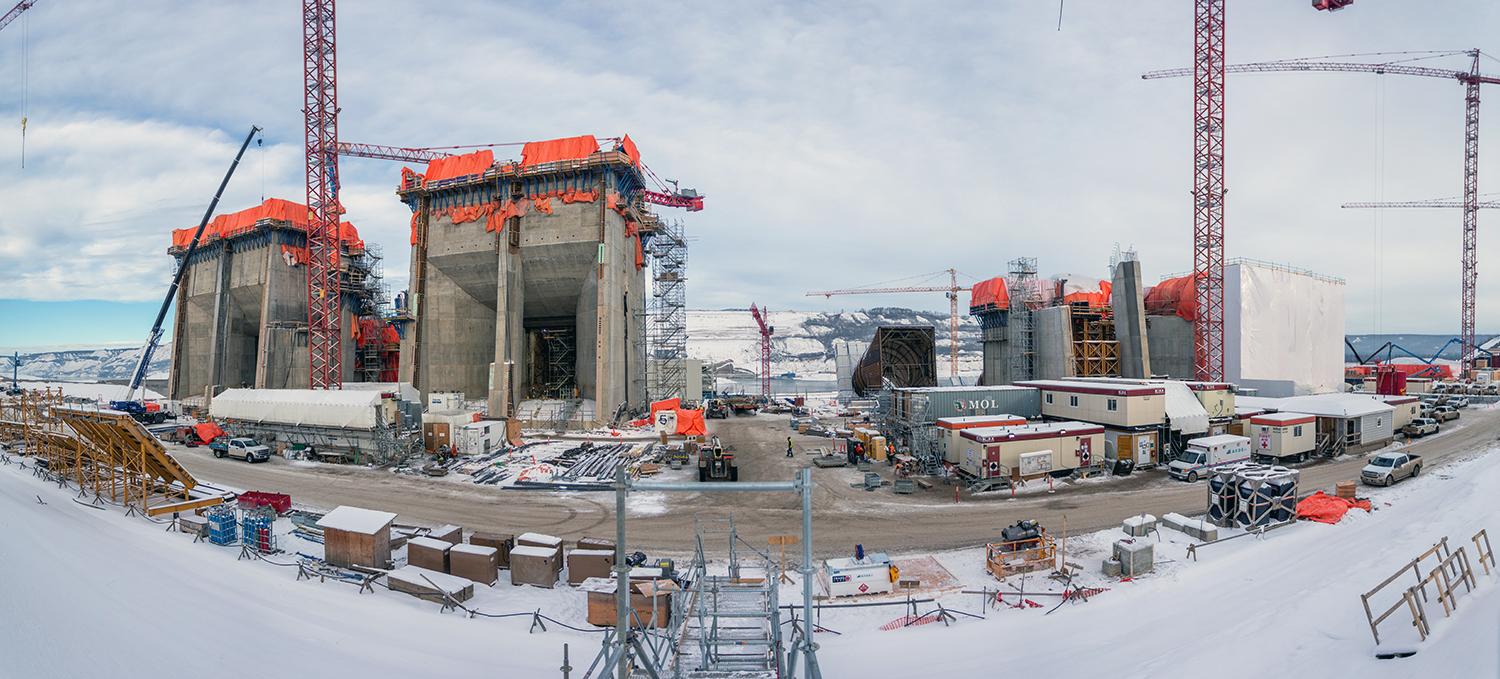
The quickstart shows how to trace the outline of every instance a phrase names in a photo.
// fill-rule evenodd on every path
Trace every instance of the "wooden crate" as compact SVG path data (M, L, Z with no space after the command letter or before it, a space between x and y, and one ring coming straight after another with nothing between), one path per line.
M407 541L407 561L409 565L441 573L449 573L449 551L453 545L445 541L427 537L418 537Z
M466 544L453 546L448 552L450 573L485 585L494 585L498 578L495 560L496 548L480 545Z
M670 624L671 597L674 583L670 581L658 581L659 587L652 587L653 583L637 583L632 586L630 606L635 613L631 620L632 626L639 626L651 622L653 627L664 628ZM617 612L615 582L605 578L590 578L581 584L587 600L586 620L594 626L607 627L615 625ZM653 605L655 618L653 623Z

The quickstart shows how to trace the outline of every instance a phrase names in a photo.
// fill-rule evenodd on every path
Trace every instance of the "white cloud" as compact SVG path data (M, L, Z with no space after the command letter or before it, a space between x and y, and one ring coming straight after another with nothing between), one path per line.
M1013 256L1037 256L1044 272L1103 273L1114 242L1137 248L1150 276L1189 269L1190 81L1141 81L1143 71L1189 64L1191 8L1183 2L1068 3L1060 33L1050 3L928 5L919 3L673 4L343 3L339 15L341 135L350 140L409 146L514 141L584 133L633 135L653 169L708 193L708 210L686 217L692 234L690 305L832 309L888 303L942 309L940 295L821 300L800 294L955 267L978 278L998 274ZM32 9L32 136L26 173L18 172L11 144L0 146L0 266L20 274L9 296L43 299L157 296L171 261L164 254L167 228L196 220L247 122L267 127L266 182L270 194L301 199L300 23L295 4L69 2ZM1458 194L1462 98L1454 83L1388 77L1383 88L1369 75L1283 74L1232 78L1229 87L1229 253L1301 265L1349 280L1350 331L1374 330L1376 289L1382 289L1386 330L1450 332L1457 323L1457 213L1370 214L1339 210L1339 203L1377 197L1376 160L1383 156L1385 199ZM1336 15L1314 12L1304 2L1231 4L1228 44L1231 61L1397 49L1484 46L1500 9L1474 0L1434 13L1417 3L1361 3ZM378 161L343 161L344 202L367 240L385 245L387 276L399 286L406 277L407 211L392 194L400 166ZM252 158L223 204L226 210L252 205L260 197L259 167ZM1481 277L1481 331L1500 313L1500 276ZM1384 224L1383 271L1377 281L1369 236L1376 218ZM0 64L17 64L18 48L9 31L0 37ZM13 87L0 79L0 109L14 109Z

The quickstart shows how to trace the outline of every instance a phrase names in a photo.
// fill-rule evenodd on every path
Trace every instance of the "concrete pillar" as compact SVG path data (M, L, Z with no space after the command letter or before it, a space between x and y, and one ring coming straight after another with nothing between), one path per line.
M220 249L215 280L212 325L212 330L210 334L209 373L207 386L214 387L223 383L223 367L228 328L228 319L230 299L229 294L229 281L233 258L233 249L227 241Z
M1113 274L1111 301L1116 337L1119 344L1121 376L1127 378L1146 378L1152 375L1150 359L1149 342L1146 325L1140 261L1129 260L1118 263Z
M279 239L277 233L272 231L269 252L265 260L263 284L255 367L254 387L258 389L268 388L267 383L268 369L272 360L272 333L269 325L276 318L272 312L272 304L276 297L276 277L272 269L272 263L280 257Z
M515 230L520 228L520 219L508 219L504 230L498 235L497 272L497 290L495 316L494 360L488 399L488 414L491 419L508 418L513 412L514 404L520 400L522 381L519 376L525 350L523 265Z

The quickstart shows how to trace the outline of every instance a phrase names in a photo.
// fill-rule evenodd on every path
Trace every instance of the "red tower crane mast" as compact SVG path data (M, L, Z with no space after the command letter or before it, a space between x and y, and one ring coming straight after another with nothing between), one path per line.
M957 284L955 268L943 271L949 275L950 281L949 286L883 287L870 287L807 292L805 296L822 296L826 298L836 295L908 293L920 293L943 292L950 303L949 331L950 347L950 374L954 377L958 377L958 330L960 317L958 311L958 293L971 289Z
M338 156L336 151L338 119L334 0L303 0L305 169L306 202L309 212L307 231L308 253L308 332L310 387L314 389L340 389L342 384L341 338L341 296L338 262L340 206L338 199Z
M1199 380L1218 381L1224 378L1224 285L1225 119L1225 0L1194 0L1194 65L1188 72L1194 79L1193 162L1194 185L1192 193L1195 300L1198 311L1194 327L1195 374ZM1354 0L1312 0L1312 6L1318 10L1339 10Z
M768 324L768 312L752 303L750 311L758 326L760 338L760 385L762 398L769 401L771 394L771 374L770 370L771 338L774 332L774 327Z
M1479 49L1465 51L1471 59L1470 68L1463 70L1446 69L1390 63L1356 63L1309 60L1290 60L1231 65L1221 69L1227 73L1298 72L1354 72L1439 78L1452 80L1464 86L1465 102L1464 117L1463 192L1460 310L1460 343L1465 369L1470 368L1475 348L1475 303L1477 284L1478 149L1480 85L1500 84L1500 77L1479 73ZM1143 74L1144 79L1179 77L1197 73L1195 69L1171 69Z

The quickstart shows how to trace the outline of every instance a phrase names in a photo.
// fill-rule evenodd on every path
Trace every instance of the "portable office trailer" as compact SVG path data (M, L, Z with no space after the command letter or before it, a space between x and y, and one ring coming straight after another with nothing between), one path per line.
M1301 413L1279 412L1255 416L1250 421L1250 432L1248 437L1251 441L1253 458L1259 460L1282 461L1287 459L1302 460L1312 454L1316 447L1316 417Z
M1101 426L1080 421L1065 421L1002 427L969 429L961 431L961 447L958 464L961 474L980 480L1002 479L1013 482L1066 472L1098 463L1094 456L1103 454L1105 429Z
M1041 393L1041 413L1050 418L1080 421L1120 428L1135 428L1159 426L1166 420L1165 387L1143 383L1128 383L1124 381L1037 380L1017 383L1018 386L1036 387Z
M1332 454L1359 452L1383 446L1394 437L1395 408L1372 395L1348 393L1323 394L1280 398L1252 397L1240 397L1240 401L1248 406L1264 408L1269 411L1303 413L1317 417L1317 437L1328 439L1327 448L1317 452Z
M1392 425L1395 430L1399 430L1408 424L1414 419L1420 416L1420 398L1411 395L1409 390L1408 395L1400 396L1380 396L1376 397L1393 407L1393 420Z
M1131 468L1148 468L1160 464L1159 453L1159 430L1125 430L1106 428L1104 432L1104 454L1106 463L1112 468L1119 469L1114 463L1118 460L1128 460Z
M1228 422L1234 418L1236 407L1233 385L1227 383L1211 382L1198 382L1188 381L1187 385L1201 404L1212 422Z
M1008 414L988 415L939 418L936 422L938 444L943 454L944 461L950 464L958 464L959 438L960 432L966 429L989 427L1023 425L1027 423L1027 418Z

